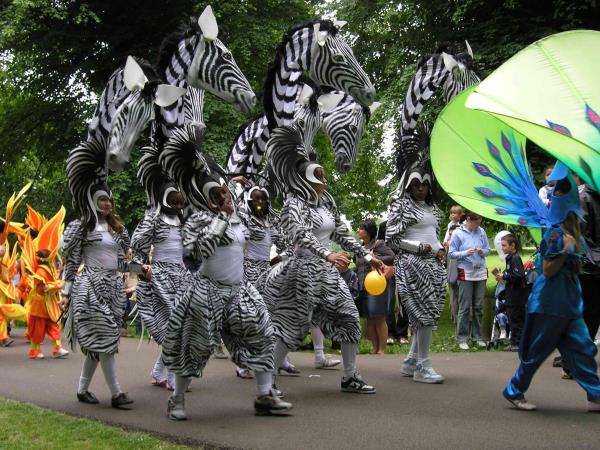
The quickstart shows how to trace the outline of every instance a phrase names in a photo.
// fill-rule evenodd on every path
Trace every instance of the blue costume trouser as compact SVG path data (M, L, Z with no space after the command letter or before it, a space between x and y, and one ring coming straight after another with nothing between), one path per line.
M587 393L588 400L600 399L600 380L597 373L597 364L595 360L597 349L590 337L587 327L583 319L569 319L551 315L534 313L527 315L523 332L521 339L519 353L521 364L504 390L503 395L509 399L520 399L528 389L534 375L540 366L553 351L558 348L566 364L572 371L572 376Z

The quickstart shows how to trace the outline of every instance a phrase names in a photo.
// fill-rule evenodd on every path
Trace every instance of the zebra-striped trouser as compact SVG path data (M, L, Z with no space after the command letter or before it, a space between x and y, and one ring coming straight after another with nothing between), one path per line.
M166 335L163 344L163 359L168 370L183 377L200 377L207 362L222 338L230 354L233 362L240 367L260 372L273 371L273 330L267 309L261 297L252 285L244 281L236 285L224 285L207 278L197 273L177 302L167 326Z
M355 343L360 340L361 334L358 311L347 286L334 266L317 256L294 256L286 262L274 267L269 275L263 294L269 310L276 336L293 352L300 345L309 332L311 324L320 328L325 336L338 342L350 342Z
M157 344L161 345L165 336L167 324L176 300L185 290L190 280L191 276L182 264L157 262L153 262L152 267L152 276L151 281L139 280L136 290L136 297L139 313L150 334Z
M75 333L75 337L83 353L95 360L99 360L99 353L113 354L118 351L120 332L127 300L124 290L123 277L122 273L115 270L107 270L85 267L80 275L76 277L71 290L70 314L72 314Z
M396 256L394 263L394 269L400 300L408 316L410 325L413 329L420 326L436 326L445 302L447 279L446 269L437 259L434 255L417 255L409 253L402 253Z
M258 292L262 294L268 276L270 271L270 262L267 260L259 260L244 258L244 276L247 281L254 285Z

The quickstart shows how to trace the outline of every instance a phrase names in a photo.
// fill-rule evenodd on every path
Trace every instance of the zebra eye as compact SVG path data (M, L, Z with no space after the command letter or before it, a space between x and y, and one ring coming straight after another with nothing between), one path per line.
M332 57L333 61L339 63L343 63L345 60L344 56L342 54L338 53L337 54L333 54Z
M352 133L356 133L358 129L357 126L353 125L349 125L351 126L349 127Z
M299 119L297 122L297 123L300 127L304 127L305 125L305 121L303 119Z
M232 56L231 53L224 53L221 57L227 61L231 61L232 60Z

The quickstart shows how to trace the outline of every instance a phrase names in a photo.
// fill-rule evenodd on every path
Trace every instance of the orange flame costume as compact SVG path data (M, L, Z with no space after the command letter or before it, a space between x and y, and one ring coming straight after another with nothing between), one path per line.
M32 344L28 356L33 359L43 358L40 348L46 333L54 343L53 356L58 357L66 356L68 352L62 348L60 327L58 323L61 311L59 306L60 292L64 284L60 277L58 250L64 226L65 209L63 207L48 221L43 220L34 224L30 224L30 229L41 225L37 237L33 237L31 231L26 234L22 243L22 260L25 266L29 281L29 291L26 306L28 317L28 334ZM44 218L37 213L31 214L32 208L30 206L30 217Z

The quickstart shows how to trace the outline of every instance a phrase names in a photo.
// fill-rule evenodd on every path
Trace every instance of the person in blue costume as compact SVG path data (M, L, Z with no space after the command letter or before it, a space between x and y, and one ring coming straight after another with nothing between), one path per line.
M524 396L538 368L554 350L558 349L567 365L571 368L573 377L587 394L589 412L600 412L600 385L595 358L597 349L590 337L582 316L583 304L578 276L586 248L580 232L580 212L577 188L566 166L558 162L549 180L556 182L552 194L548 218L551 225L546 231L540 246L540 256L536 268L540 274L534 284L528 303L526 320L519 348L520 365L503 392L504 397L518 409L531 411L536 409L535 405L527 401Z

